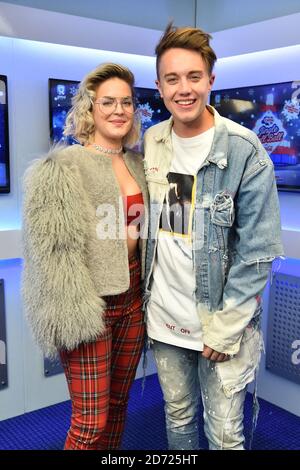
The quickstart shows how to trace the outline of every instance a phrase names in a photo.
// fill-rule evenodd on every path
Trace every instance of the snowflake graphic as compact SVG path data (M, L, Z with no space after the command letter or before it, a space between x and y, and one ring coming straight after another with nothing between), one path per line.
M299 117L300 109L300 104L297 98L293 98L290 100L286 100L282 112L284 116L288 122L298 118Z
M71 86L70 89L70 94L73 96L76 94L78 87L76 86Z
M149 122L151 122L154 111L151 107L148 102L144 104L140 104L138 107L138 109L140 116L142 124Z

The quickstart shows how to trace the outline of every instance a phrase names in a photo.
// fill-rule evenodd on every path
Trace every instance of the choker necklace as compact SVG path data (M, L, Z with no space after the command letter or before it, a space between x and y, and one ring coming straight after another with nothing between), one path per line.
M95 143L94 143L92 144L91 144L95 149L104 154L108 154L113 155L122 153L123 149L123 146L117 149L111 149L103 147Z

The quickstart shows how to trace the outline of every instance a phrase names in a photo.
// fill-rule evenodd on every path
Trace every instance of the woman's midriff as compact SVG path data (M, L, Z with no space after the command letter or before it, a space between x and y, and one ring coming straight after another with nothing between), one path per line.
M138 250L139 239L140 231L140 227L135 225L130 225L126 227L127 237L128 257L131 258Z

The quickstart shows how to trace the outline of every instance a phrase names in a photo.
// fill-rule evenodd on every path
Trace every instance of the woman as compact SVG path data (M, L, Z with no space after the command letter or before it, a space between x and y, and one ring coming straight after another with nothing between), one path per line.
M59 352L67 380L72 402L71 424L64 449L117 449L121 441L129 392L142 351L144 335L144 326L141 305L141 280L144 275L146 216L148 204L142 156L124 148L135 143L140 133L134 106L134 76L127 68L112 63L99 66L85 77L80 86L67 119L64 133L75 137L81 144L53 149L46 159L35 162L28 171L25 180L24 223L24 267L23 290L26 309L36 340L50 358Z

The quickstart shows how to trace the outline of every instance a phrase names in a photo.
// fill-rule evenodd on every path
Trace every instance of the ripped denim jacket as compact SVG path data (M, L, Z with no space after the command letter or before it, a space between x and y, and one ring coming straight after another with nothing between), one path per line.
M219 115L216 110L208 106L209 111L214 114L215 130L212 148L205 163L199 170L197 175L196 202L193 219L193 257L196 286L195 298L203 329L203 340L205 344L220 352L235 355L239 352L241 344L248 338L250 329L255 334L261 309L260 298L265 286L272 261L283 254L280 235L281 234L278 199L272 162L256 135L251 131ZM156 252L159 223L163 202L168 186L167 176L172 160L171 130L173 125L172 118L149 129L145 136L145 170L151 202L150 227L146 261L145 306L151 294L151 279Z

